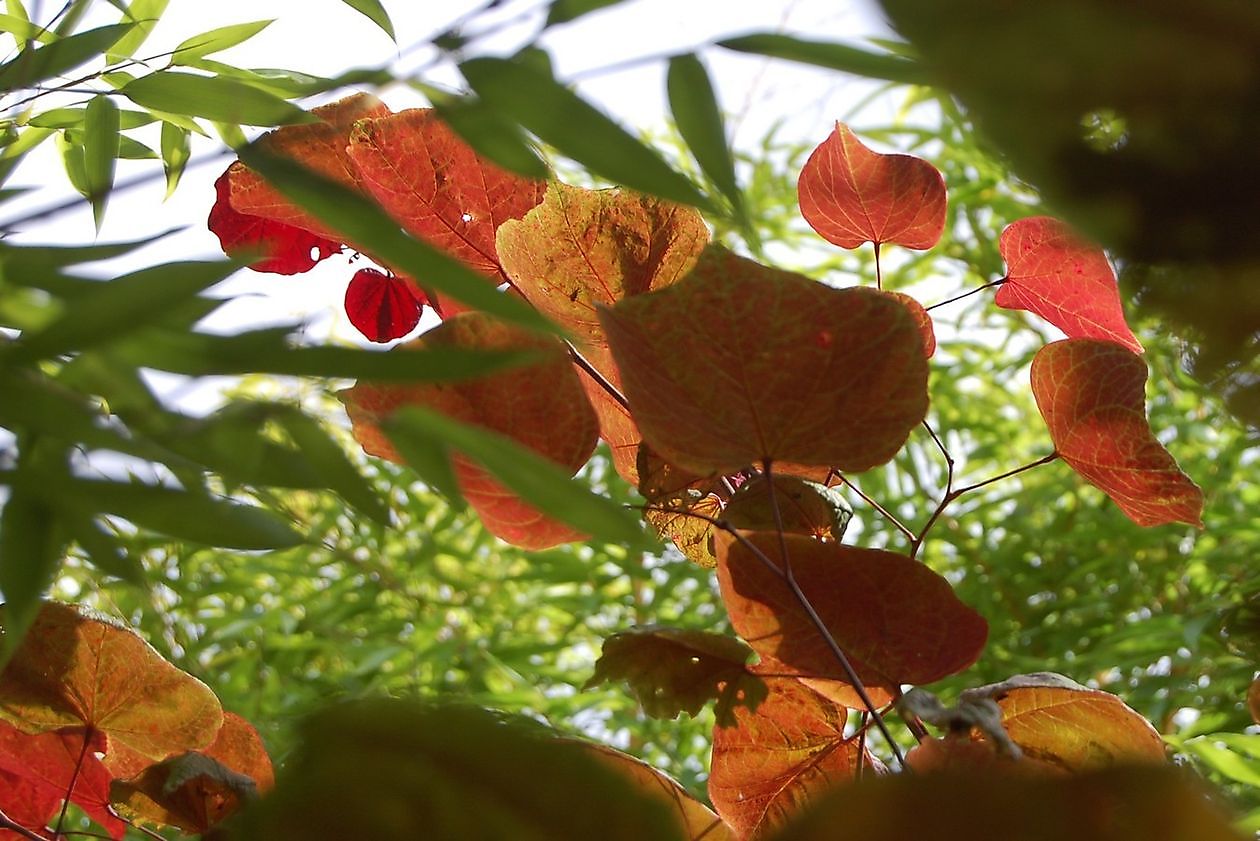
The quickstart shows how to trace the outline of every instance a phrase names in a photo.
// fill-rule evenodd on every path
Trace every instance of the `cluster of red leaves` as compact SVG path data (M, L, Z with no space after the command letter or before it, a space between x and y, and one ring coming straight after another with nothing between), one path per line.
M0 676L0 814L42 838L66 801L76 803L114 838L121 838L130 822L177 827L188 832L205 832L236 811L247 798L272 787L272 766L256 730L241 718L223 710L210 688L169 663L133 632L109 618L72 606L47 602ZM0 839L19 838L16 832L0 829Z

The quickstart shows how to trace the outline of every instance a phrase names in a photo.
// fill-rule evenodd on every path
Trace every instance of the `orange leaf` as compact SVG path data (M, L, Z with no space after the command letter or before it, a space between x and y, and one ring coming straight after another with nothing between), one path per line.
M643 441L638 427L627 408L588 372L579 366L575 366L584 389L599 419L600 436L610 447L614 468L630 484L637 485L639 481L637 462L639 449ZM619 373L607 346L589 346L581 350L583 356L618 393L622 392Z
M764 838L796 814L824 790L855 777L859 752L857 736L845 738L846 711L791 678L767 677L769 696L753 712L740 708L735 710L735 724L714 728L711 768L708 791L716 810L741 839Z
M109 811L109 789L112 776L96 754L107 751L106 738L100 731L82 727L70 727L30 735L4 722L0 722L0 770L25 781L33 788L37 802L32 812L38 812L51 799L54 805L66 799L67 791L71 792L69 799L105 828L113 839L122 839L127 826ZM9 800L11 792L7 789L0 789L0 810L9 815L9 805L21 807L25 804ZM45 820L51 815L45 814L41 818Z
M714 521L722 515L722 501L715 495L687 489L673 495L661 496L647 503L643 510L643 517L661 538L670 540L687 559L702 567L711 568L717 564L714 547Z
M904 154L878 154L866 147L846 125L837 122L834 132L813 151L802 170L797 187L801 213L814 230L834 245L851 249L869 241L878 244L892 242L908 248L921 250L933 247L941 237L945 225L946 197L944 181L938 170L925 160Z
M987 639L987 624L981 616L958 600L945 579L908 557L891 552L821 542L805 536L788 534L784 538L796 581L847 656L876 704L888 703L903 684L926 684L956 673L975 662ZM734 628L764 658L779 662L788 675L848 682L828 646L783 579L765 566L749 545L783 568L777 533L749 532L742 534L748 545L724 533L717 536L719 584ZM826 693L852 707L862 706L856 697Z
M1127 325L1121 305L1115 273L1103 250L1081 240L1063 223L1049 217L1034 217L1015 221L1004 230L999 240L999 249L1008 266L1006 279L997 292L995 302L1003 308L1027 310L1044 318L1071 338L1091 338L1115 342L1136 353L1143 353L1143 348Z
M628 298L599 312L633 413L647 442L666 460L697 473L732 472L764 458L859 472L890 461L927 412L927 367L920 335L906 307L888 294L865 288L835 289L793 273L766 267L717 247L708 248L687 280L660 291Z
M888 293L904 304L909 310L921 334L925 358L931 358L934 354L937 346L932 318L928 312L917 299L907 294L893 291Z
M111 792L115 805L133 820L146 820L177 827L189 833L204 833L238 811L248 799L270 790L274 784L272 765L257 731L241 717L229 712L224 716L224 723L213 743L201 752L182 754L146 769L135 779L115 782Z
M506 222L497 234L498 251L507 275L525 298L543 313L595 347L606 344L596 311L598 305L610 306L627 297L665 288L685 277L709 239L708 229L696 210L625 190L591 190L552 182L542 202L519 221Z
M1148 767L1122 767L1091 773L1058 777L1021 776L990 772L899 774L839 787L774 838L778 841L903 841L927 837L935 841L978 841L985 838L1018 841L1242 841L1243 836L1232 828L1216 801L1179 770Z
M1144 412L1144 395L1147 367L1138 355L1114 343L1088 339L1069 339L1047 345L1037 352L1032 364L1032 391L1059 455L1085 480L1105 492L1129 518L1143 527L1178 522L1202 527L1203 492L1180 470L1175 460L1153 435Z
M1013 775L1059 775L1065 773L1058 766L1026 756L1015 758L999 753L991 742L983 741L973 741L965 737L951 736L942 739L926 738L906 754L907 765L916 773L936 773L945 772L962 773L984 771Z
M445 347L530 351L541 358L483 378L451 382L402 385L362 383L340 393L352 422L354 435L367 453L402 463L400 457L378 428L379 421L401 406L419 406L435 410L454 419L503 434L575 473L590 458L597 440L598 422L562 344L557 339L514 328L481 313L468 312L455 316L411 343L391 352L406 353L408 349ZM455 474L464 495L490 531L511 544L538 550L580 538L570 527L548 518L502 486L484 470L458 454L454 457Z
M668 802L673 810L676 824L687 841L732 841L733 837L730 830L714 812L693 797L678 783L667 775L641 760L605 745L575 740L572 744L578 745L623 776L632 781L642 790L651 796Z
M127 776L173 754L202 748L211 742L223 722L222 708L213 692L198 680L169 663L133 631L112 618L81 607L51 602L45 604L0 678L0 717L27 733L40 733L65 728L86 726L102 732L108 739L107 767L118 776Z
M1002 724L1008 735L1024 752L1027 757L1074 772L1093 770L1111 765L1139 762L1165 762L1164 744L1158 733L1147 720L1124 704L1118 697L1102 691L1091 690L1057 674L1042 673L1015 677L1000 683L964 691L963 698L989 697L996 701L1002 712Z
M508 279L502 270L495 246L496 229L504 222L522 217L542 199L545 182L528 179L502 169L479 156L430 109L414 109L357 123L351 133L347 152L362 180L363 186L406 230L489 277L496 285ZM442 312L447 315L461 311L455 301L441 300Z

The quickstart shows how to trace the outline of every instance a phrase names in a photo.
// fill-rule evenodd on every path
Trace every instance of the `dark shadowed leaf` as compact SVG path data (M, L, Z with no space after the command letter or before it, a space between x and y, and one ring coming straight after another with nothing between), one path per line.
M757 33L718 41L716 45L735 51L755 54L813 65L860 76L911 85L921 85L930 83L930 76L917 62L891 53L880 53L835 42L806 40L778 33Z
M600 9L619 4L625 0L553 0L550 5L546 22L548 26L556 25L568 22Z
M101 55L132 28L132 24L117 24L97 28L64 38L21 54L0 66L0 90L9 91L29 87L73 69Z

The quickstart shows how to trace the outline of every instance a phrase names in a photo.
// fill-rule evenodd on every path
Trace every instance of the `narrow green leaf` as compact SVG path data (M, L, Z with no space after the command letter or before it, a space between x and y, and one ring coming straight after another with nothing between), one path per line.
M185 40L176 47L171 57L171 65L182 65L247 41L267 28L275 19L268 19L232 25L213 29Z
M113 45L108 54L108 59L111 64L117 63L133 56L136 51L148 38L168 5L169 0L133 0L123 21L134 23L135 28Z
M0 512L0 593L4 594L5 618L2 638L4 647L0 652L0 670L15 649L38 612L41 596L51 583L60 559L60 546L57 538L53 513L47 504L21 487L13 487Z
M408 415L396 414L384 428L392 444L408 465L429 485L437 490L453 505L462 508L467 504L459 488L450 459L450 448L445 440L430 434L422 422L413 422Z
M357 509L384 526L390 526L389 511L378 494L350 461L342 447L334 441L320 423L295 409L281 415L280 421L286 431L311 465L325 481L325 486L338 494Z
M430 99L434 108L446 123L480 154L504 168L530 178L545 179L553 176L551 171L516 123L502 118L499 113L472 97L445 100Z
M716 45L735 51L755 54L813 65L866 77L913 85L926 85L932 83L927 74L918 62L888 53L878 53L840 43L806 40L775 33L759 33L719 41Z
M218 547L248 550L282 549L300 545L306 541L287 521L269 511L224 499L204 496L173 488L130 482L98 481L68 479L57 483L51 490L66 504L86 513L107 513L122 517L141 527L175 538Z
M41 284L42 276L66 267L112 259L128 254L157 241L172 232L168 231L161 234L132 241L84 246L38 245L18 245L0 242L0 263L6 280L38 288L47 288Z
M272 94L237 80L171 71L162 71L129 81L119 91L142 107L234 124L265 126L313 122L318 119L292 104Z
M0 91L11 91L28 87L71 70L101 55L114 43L133 28L131 24L115 24L94 29L53 42L22 54L0 66Z
M161 156L166 177L166 198L170 197L176 189L191 155L191 134L187 129L163 120L161 131Z
M105 95L97 95L86 107L84 137L84 167L85 183L97 230L101 228L110 193L113 187L116 163L119 152L120 122L119 110L110 97Z
M374 202L346 187L309 170L294 162L250 147L239 151L241 160L269 181L279 192L350 242L382 260L400 273L423 280L424 284L469 306L531 329L555 333L557 328L530 306L514 296L502 294L481 275L437 249L404 233L393 219Z
M71 185L78 193L86 198L90 194L88 188L84 150L81 143L74 142L69 133L64 131L58 134L56 145L61 158L64 170Z
M459 68L478 96L491 107L514 120L565 155L586 166L593 172L614 182L642 192L713 211L715 207L687 178L674 170L653 150L639 141L602 113L552 78L531 66L495 58L477 58L462 63Z
M546 21L548 27L572 21L587 14L603 8L620 4L624 0L553 0L550 7Z
M673 57L670 61L667 78L667 88L670 106L676 125L702 170L728 199L737 216L743 217L743 200L735 175L733 158L727 140L723 119L709 75L699 58L692 53Z
M462 452L485 468L508 488L545 514L591 534L593 539L611 543L638 546L645 545L645 535L636 518L608 499L594 494L580 482L572 479L552 462L506 437L485 429L459 423L443 415L415 407L407 407L394 413L383 427L392 440L399 429L414 436L436 440Z
M220 281L237 268L236 264L226 261L173 263L150 267L100 285L98 289L69 303L63 315L43 330L22 337L10 347L11 359L29 361L87 348L140 328L160 317L166 310Z
M59 525L70 539L77 543L90 560L101 572L121 579L143 589L146 585L145 571L137 558L127 553L114 535L102 526L98 519L75 512L64 511L59 513Z
M83 127L86 115L86 108L55 108L37 115L29 120L28 125L57 129L78 129ZM153 123L156 118L147 112L132 110L120 110L120 129L129 130Z
M0 31L11 33L14 37L19 47L23 47L26 41L35 41L42 44L51 42L56 37L43 27L33 23L28 19L12 14L0 14Z
M392 22L386 10L379 0L343 0L344 3L368 18L384 31L390 38L396 42L396 36Z

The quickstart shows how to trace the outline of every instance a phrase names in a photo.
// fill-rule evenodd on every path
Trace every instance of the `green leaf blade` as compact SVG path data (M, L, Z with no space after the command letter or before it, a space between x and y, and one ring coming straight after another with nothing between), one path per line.
M279 97L243 82L218 76L204 76L169 70L155 73L132 80L120 88L120 92L141 107L237 125L272 126L313 122L318 119Z
M32 86L80 66L100 56L112 45L133 28L133 24L115 24L90 30L52 42L33 51L28 51L0 66L0 91L11 91Z
M267 19L216 28L186 39L177 46L171 56L171 65L186 65L212 54L243 43L254 37L273 23L275 19Z
M96 229L100 231L110 193L113 187L116 164L120 149L120 116L118 107L109 96L97 95L88 105L85 113L84 164L85 184L92 207Z
M878 53L834 42L813 41L775 33L759 33L718 41L717 46L738 52L750 53L812 65L874 79L880 79L901 84L928 85L931 81L926 71L915 61L887 53Z
M743 216L743 200L735 175L734 160L729 147L722 116L708 72L698 57L692 53L675 57L670 60L667 77L667 88L671 112L680 132L702 170L730 202L737 216Z
M345 4L366 17L374 23L394 41L397 41L393 24L386 10L379 0L341 0Z

